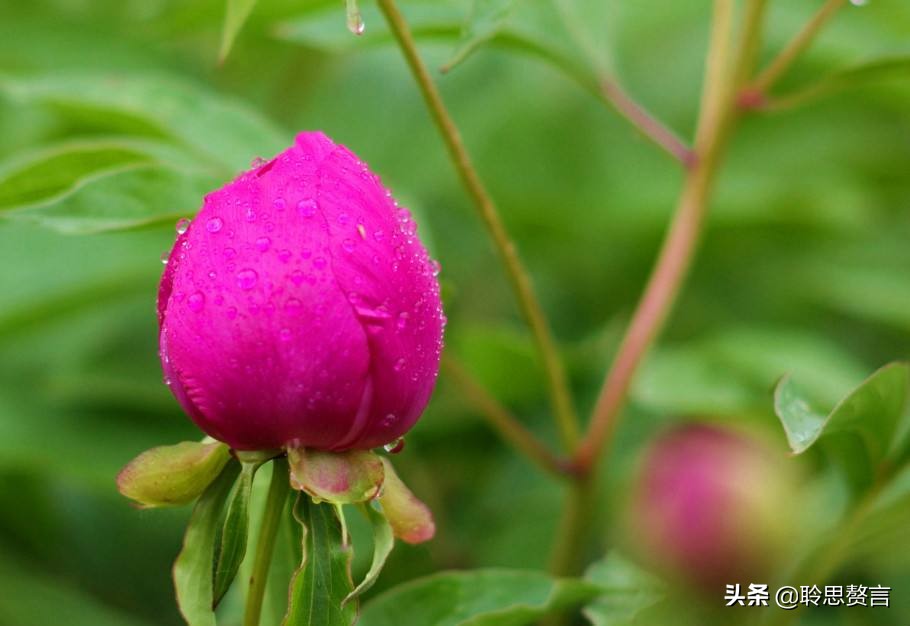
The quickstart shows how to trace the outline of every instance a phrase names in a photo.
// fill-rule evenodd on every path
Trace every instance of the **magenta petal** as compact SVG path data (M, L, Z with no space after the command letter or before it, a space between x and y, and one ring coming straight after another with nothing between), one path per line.
M375 447L401 436L416 422L431 394L438 370L443 318L433 266L408 220L376 178L355 156L320 133L302 133L293 147L206 197L205 204L187 232L175 244L159 290L162 363L175 395L201 429L237 449L277 448L289 444L332 450Z

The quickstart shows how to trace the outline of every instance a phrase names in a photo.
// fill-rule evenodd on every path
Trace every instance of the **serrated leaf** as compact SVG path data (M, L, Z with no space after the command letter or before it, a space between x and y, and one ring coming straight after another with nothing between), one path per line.
M195 507L185 532L183 546L172 569L178 605L181 613L189 626L216 626L213 608L213 567L216 541L220 527L220 521L232 487L240 471L240 464L232 462L228 464L200 498Z
M229 177L248 167L253 156L269 157L284 148L287 141L283 133L253 110L235 100L198 87L188 82L165 77L92 74L54 75L26 78L0 77L0 91L22 105L40 104L49 108L61 118L86 127L90 131L123 134L169 140L191 151L199 161L198 170L213 169L221 177Z
M492 568L480 570L441 573L409 582L394 588L376 597L365 606L359 625L366 626L516 626L531 624L548 615L579 605L592 599L600 593L599 586L586 581L574 579L555 579L541 572Z
M910 379L910 369L905 363L892 363L874 373L843 399L827 414L818 410L794 380L789 376L782 379L775 390L775 410L785 430L790 447L797 454L803 453L823 437L840 449L835 455L838 461L848 464L847 470L854 486L861 486L869 481L893 445L898 423L905 407Z
M350 568L352 552L340 516L340 507L327 503L315 504L307 494L299 493L293 513L303 530L303 559L291 582L288 611L282 626L351 626L357 619L357 602L344 603L345 599L353 590Z
M232 490L221 534L220 548L214 571L213 606L217 607L235 578L246 553L249 531L249 505L255 474L261 463L255 462L242 463L241 473Z
M196 172L180 171L160 165L135 165L116 170L103 172L82 181L81 185L64 194L42 203L7 211L5 217L35 222L66 234L87 234L128 229L171 221L193 214L198 210L206 193L218 187L223 181L217 178Z
M352 601L370 589L376 581L384 566L386 561L394 546L394 537L392 528L383 514L378 511L368 502L360 506L372 526L373 538L373 557L371 565L365 577L345 599L345 603Z
M766 108L773 109L792 108L832 94L844 90L888 79L900 79L907 80L910 75L910 55L899 55L874 60L856 65L831 73L816 83L797 90L791 93L772 97Z
M383 464L379 456L372 452L363 450L355 450L336 453L300 448L288 447L291 486L300 491L304 491L314 498L336 504L355 504L373 499L381 489L384 475Z
M257 0L227 0L225 17L219 54L219 61L223 62L227 57L237 36L251 13L255 5Z
M642 611L654 605L664 597L663 586L658 579L618 555L612 555L590 566L585 574L585 579L597 584L603 591L601 595L584 609L584 616L595 626L630 626L636 623L636 617Z
M173 445L156 447L142 453L125 466L116 479L120 493L145 507L176 506L190 503L202 494L221 472L230 457L228 447L220 442L183 442Z

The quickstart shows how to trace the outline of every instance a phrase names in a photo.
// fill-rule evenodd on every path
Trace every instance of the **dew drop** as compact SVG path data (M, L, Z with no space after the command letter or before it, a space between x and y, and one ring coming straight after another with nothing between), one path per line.
M267 160L261 157L254 157L251 162L251 168L257 169L261 167L267 163Z
M406 360L403 358L399 358L395 363L393 367L393 369L397 372L399 372L403 370L406 364Z
M304 217L309 218L314 216L318 208L318 203L313 199L305 199L297 202L297 211Z
M270 248L271 242L270 238L266 237L260 237L255 241L255 245L257 249L261 252L266 252Z
M190 295L187 299L187 305L189 309L195 312L199 312L204 308L205 300L205 295L198 291Z
M381 230L377 230L373 232L373 237L375 241L380 242L384 239L384 232Z
M276 210L280 211L285 209L286 205L286 201L282 198L277 198L273 201L273 205Z
M316 257L313 261L313 266L317 269L323 269L326 267L327 263L326 259L323 257Z
M388 443L383 446L383 448L387 453L392 454L398 454L404 449L405 445L405 441L403 437L400 437L394 441Z
M349 253L353 252L356 246L355 242L351 238L347 238L342 241L342 246L345 251Z
M440 263L436 260L431 260L430 263L432 274L435 277L439 275L441 271L441 267Z
M236 255L236 250L230 247L226 247L223 251L223 255L226 260L228 260L232 259L237 256Z
M278 251L278 257L280 261L285 263L291 258L291 254L290 250L286 249L282 249Z
M349 31L358 36L363 34L365 30L365 26L356 0L346 0L346 24Z
M350 216L346 213L342 213L338 216L337 220L340 225L346 225L350 220Z
M258 275L255 270L247 268L237 273L237 283L240 288L246 290L252 289L256 284L258 280Z
M168 251L164 251L160 256L160 260L162 264L166 265L168 262L170 256L170 252Z
M407 326L409 315L407 312L401 312L398 317L397 321L396 326L399 331L404 330Z
M209 219L206 223L206 230L211 233L217 233L222 229L223 225L223 220L219 217L216 216Z
M181 218L176 222L175 229L178 235L182 235L186 233L190 225L191 220L187 218Z
M288 328L282 328L279 332L279 337L281 341L286 342L290 341L292 338L292 331Z
M226 310L226 316L231 320L235 319L237 315L237 308L232 306Z

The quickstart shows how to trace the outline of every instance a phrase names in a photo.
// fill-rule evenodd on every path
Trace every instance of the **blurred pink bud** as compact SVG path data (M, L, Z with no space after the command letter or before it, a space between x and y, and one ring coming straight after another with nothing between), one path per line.
M739 432L714 426L689 424L671 430L658 438L648 450L635 489L631 511L630 540L634 547L646 560L672 578L712 593L723 590L725 584L763 582L776 563L786 543L793 505L794 479L783 453L777 454L763 442Z
M415 424L429 400L438 372L444 322L435 265L416 236L416 226L407 210L398 207L380 181L352 152L315 131L299 134L293 146L205 197L204 206L191 224L181 223L161 282L158 300L161 357L166 381L185 410L203 431L239 450L274 449L290 444L325 450L367 449L395 441Z

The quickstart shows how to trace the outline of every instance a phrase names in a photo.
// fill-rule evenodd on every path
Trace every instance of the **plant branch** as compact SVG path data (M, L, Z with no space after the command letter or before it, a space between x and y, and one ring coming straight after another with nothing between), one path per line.
M753 101L763 98L768 92L778 79L782 77L795 61L811 44L824 25L846 4L848 0L827 0L804 27L751 83L747 89L748 101Z
M250 580L244 616L243 626L259 626L264 593L273 553L277 533L289 490L289 477L286 457L282 456L274 460L272 475L257 543L255 559Z
M530 277L522 263L515 246L508 234L492 199L482 182L464 146L461 136L444 103L439 92L418 52L410 29L394 0L377 0L379 5L418 85L433 119L445 143L455 167L465 187L472 198L505 266L507 275L518 300L521 311L533 334L544 368L554 413L564 445L571 451L578 439L578 420L573 406L567 378L548 324L541 307L534 293Z
M650 277L598 397L589 426L575 457L575 463L580 471L591 472L615 430L630 385L637 368L666 320L691 264L705 217L709 198L722 152L727 143L732 115L732 86L735 64L731 64L731 39L733 15L733 0L715 0L709 51L706 62L706 74L695 144L699 159L697 164L687 175L673 219Z
M442 361L443 369L453 382L457 384L464 394L467 401L481 413L504 440L523 453L526 457L545 471L556 476L564 477L568 470L568 464L554 455L519 421L497 400L484 389L454 357L446 355Z
M610 69L612 63L602 58L575 10L575 3L568 0L555 0L555 6L565 29L586 58L596 76L594 93L603 102L612 108L628 121L644 136L686 167L691 167L694 163L694 155L690 147L675 133L633 98L622 86ZM582 78L583 85L588 81Z

